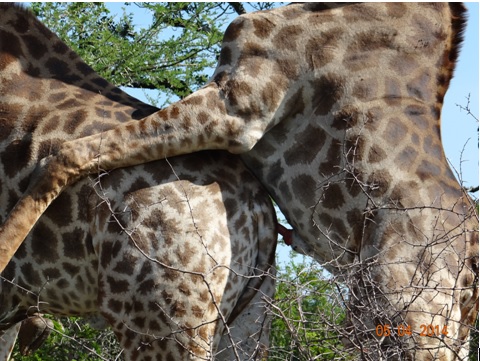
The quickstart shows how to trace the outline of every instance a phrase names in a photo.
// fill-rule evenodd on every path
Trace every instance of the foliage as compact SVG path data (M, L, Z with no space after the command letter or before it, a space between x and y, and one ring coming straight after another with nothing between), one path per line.
M105 360L122 360L121 355L121 350L113 332L109 329L103 330L97 330L91 327L84 319L76 317L63 317L58 319L48 316L44 316L52 319L54 323L54 330L40 349L39 349L32 355L21 357L18 348L18 344L16 345L12 356L14 360L31 361L82 361Z
M470 340L470 351L469 360L472 361L478 361L479 359L479 319L477 315L477 318L474 329L471 329Z
M292 259L289 264L279 268L275 301L272 307L274 318L272 323L271 342L269 354L269 360L312 360L316 359L327 360L337 359L342 354L343 348L340 335L337 330L341 329L345 319L345 310L339 297L343 290L331 278L327 278L326 272L314 261L304 257L301 262Z
M112 15L106 3L32 3L32 9L42 22L61 38L103 77L118 86L160 90L164 98L186 96L207 82L209 73L216 63L225 26L232 18L228 17L236 12L245 11L244 7L234 3L191 3L187 2L163 3L125 3L122 16ZM133 7L145 14L141 24L134 23ZM261 3L256 7L263 8L272 7L270 3Z

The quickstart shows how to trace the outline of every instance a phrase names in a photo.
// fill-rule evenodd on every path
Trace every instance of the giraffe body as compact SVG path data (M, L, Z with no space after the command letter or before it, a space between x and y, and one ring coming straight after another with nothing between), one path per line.
M117 335L127 360L196 359L249 359L261 356L268 342L269 319L264 298L273 298L274 284L272 277L276 237L274 212L268 195L240 159L225 152L205 152L103 173L98 178L81 180L61 195L41 218L2 274L0 298L0 328L13 338L21 321L29 317L30 324L37 313L88 316L99 314L106 319ZM130 97L101 78L27 11L13 5L0 5L0 106L2 131L0 137L0 204L2 220L21 196L38 161L56 151L63 142L114 127L125 121L142 117L157 110ZM38 338L25 332L27 345ZM35 326L29 329L34 333L45 330Z
M381 309L380 313L362 312L351 319L355 329L363 329L362 338L379 323L408 324L418 332L401 340L399 348L388 352L390 340L377 340L381 346L374 358L429 360L465 359L468 351L468 326L475 321L478 296L475 281L478 277L478 223L473 204L456 180L446 161L440 137L440 116L443 99L453 73L465 20L462 4L371 4L294 4L278 9L241 16L230 25L226 32L218 66L210 82L192 95L137 122L130 122L106 132L63 143L56 153L39 164L27 190L10 214L1 231L3 260L7 260L51 201L68 185L101 167L111 169L205 149L223 149L238 153L279 205L294 229L292 242L295 249L313 256L333 272L343 276L356 275L351 282L352 311ZM419 336L420 325L446 326L449 334L436 338Z
M274 294L273 279L259 276L269 268L259 264L264 248L270 249L267 262L273 262L275 239L275 224L269 200L261 187L252 193L257 182L241 162L231 161L231 155L218 153L202 153L115 171L100 178L101 186L94 193L90 179L80 181L54 203L42 217L3 274L4 278L15 282L3 282L0 298L1 310L9 310L0 315L4 328L29 316L32 311L57 315L73 315L88 316L99 312L115 330L128 360L174 358L233 359L233 339L241 359L250 359L261 339L263 349L268 343L268 322L262 297ZM72 204L78 204L78 211L84 214L81 223L73 216L60 234L55 220L68 214ZM261 289L256 300L246 307L237 303L246 295L248 301L256 295L250 287ZM267 243L243 243L258 236ZM249 327L251 339L244 338L242 327ZM237 176L243 172L242 185L237 184ZM226 204L223 217L218 211ZM248 202L239 205L238 198ZM231 168L235 163L243 169ZM45 239L50 246L45 248Z

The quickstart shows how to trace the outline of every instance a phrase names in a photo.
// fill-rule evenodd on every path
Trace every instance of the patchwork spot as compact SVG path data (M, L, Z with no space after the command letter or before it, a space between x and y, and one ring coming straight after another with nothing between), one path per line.
M43 286L45 286L40 283L42 282L39 276L39 273L33 267L32 263L28 262L26 263L25 263L20 266L21 274L22 275L28 278L28 280L27 284L34 285Z
M405 108L404 113L411 122L411 126L412 126L418 129L424 130L428 129L430 121L430 114L427 108L423 106L414 105L410 105Z
M442 172L441 173L441 168L437 165L432 163L426 160L423 160L417 170L416 173L421 180L423 181L430 178L436 178L440 176Z
M299 198L300 203L307 205L313 204L315 202L314 197L314 192L316 188L316 182L311 176L306 174L302 174L297 176L292 179L292 190L296 197Z
M325 115L329 113L336 102L341 99L344 94L344 89L343 84L345 83L343 78L337 76L332 74L326 74L328 75L323 75L319 78L309 82L314 91L312 99L312 104L315 110L315 115Z
M389 189L393 181L393 179L389 172L384 170L379 170L381 171L376 171L372 173L369 177L367 182L369 186L370 192L369 192L372 197L380 197L385 195Z
M376 97L378 93L378 84L377 79L372 78L370 79L361 79L360 81L356 82L353 88L352 95L361 101L365 101L370 100Z
M63 55L70 51L70 49L66 44L61 41L56 41L52 46L52 50L56 53L60 55ZM83 61L82 63L84 64Z
M386 128L382 136L386 142L392 145L397 145L401 143L408 133L408 129L399 118L392 118L388 120Z
M226 46L223 46L220 52L219 60L218 62L218 66L221 66L231 64L232 60L232 52L230 48Z
M281 99L281 92L277 84L273 82L269 82L264 85L264 86L261 93L261 96L263 104L267 107L269 112L273 112L277 109Z
M276 49L282 50L286 50L292 52L296 51L297 46L300 42L300 38L303 33L302 27L295 25L289 25L287 26L282 26L278 33L274 37L272 41L273 45Z
M322 150L326 140L326 135L324 130L309 124L304 131L295 136L295 146L285 152L284 158L288 167L297 164L311 164L313 161Z
M335 28L321 33L320 35L312 37L307 40L304 53L306 63L308 64L309 68L313 70L321 68L332 61L335 57L337 50L339 35L342 31L338 28Z
M257 18L252 20L252 23L254 27L254 35L262 39L269 37L275 27L275 24L274 24L266 18Z
M438 160L443 160L444 156L443 148L440 142L440 138L434 138L431 136L427 136L424 140L423 149L427 155L437 159Z
M134 256L130 254L125 254L123 258L118 262L116 264L113 270L115 273L122 274L129 276L133 276L136 266L136 265L139 261L138 257Z
M412 147L408 146L398 154L395 158L394 164L400 169L402 169L406 170L410 169L416 160L418 153L416 149Z
M405 4L393 2L388 2L383 4L386 7L388 16L392 18L396 18L397 19L401 18L405 15L407 11L407 7Z
M60 78L64 78L65 75L70 73L70 68L68 64L62 60L52 57L45 62L45 67L47 68L51 75Z
M56 232L55 232L48 227L42 223L38 223L32 231L32 236L33 240L31 241L33 257L38 264L43 264L47 262L53 262L61 257L58 253L58 240Z
M81 260L87 256L85 253L84 248L80 246L85 239L85 232L79 228L75 228L72 232L65 232L62 238L63 250L63 254L67 257L73 259Z
M120 280L115 278L111 276L107 276L107 283L109 286L110 292L114 294L123 293L127 293L130 288L129 282L125 280Z
M279 160L273 164L268 170L266 177L267 181L267 184L271 185L275 187L281 179L283 176L285 171L280 160Z
M14 34L0 29L0 37L2 40L2 50L0 56L0 70L5 69L11 63L16 62L19 57L25 57L21 46L21 42L19 38Z
M290 119L295 117L303 113L305 106L303 95L304 87L300 87L290 98L287 99L285 106L285 110L286 110L284 114L282 114L282 118L286 119ZM271 130L271 132L279 133L281 134L275 134L275 138L280 142L283 142L286 136L282 133L285 133L289 130L282 128L282 122ZM277 138L281 136L283 138Z
M372 164L381 162L387 158L387 154L378 144L374 144L370 149L368 155L368 162Z
M10 178L13 178L20 169L24 169L27 165L31 158L31 145L32 141L31 134L27 134L20 140L16 140L10 143L3 151L0 156L3 166L5 174Z
M431 76L430 71L426 70L420 74L415 76L413 80L407 83L407 89L408 95L419 100L426 101L431 101L434 97L433 91L434 87L434 82L432 81L433 73Z
M23 35L22 39L24 43L27 48L29 53L33 58L38 60L39 59L43 57L47 52L47 48L36 36L27 34L29 35Z
M229 96L228 98L230 103L235 106L239 105L242 100L250 95L253 90L247 82L239 81L232 79L227 82L226 88L229 89Z
M322 178L342 171L342 166L341 168L343 155L342 151L343 147L341 142L334 139L331 139L330 145L328 149L326 157L325 156L326 161L321 163L319 167L319 174Z
M323 191L322 204L325 208L332 209L339 209L344 205L345 201L342 190L341 186L338 184L331 184Z
M394 186L394 187L391 194L391 199L394 201L401 201L408 195L413 193L417 191L418 187L417 183L413 181L410 181L406 182L400 182Z
M400 82L397 78L386 77L385 82L385 93L384 98L387 104L391 106L398 105L401 103L402 99L402 87Z
M411 76L411 74L417 73L420 66L416 57L412 55L404 54L400 57L396 56L391 59L389 64L389 68L395 73L402 77Z
M240 35L247 21L245 17L241 17L236 18L227 28L224 35L223 42L231 42L236 40Z
M67 262L62 262L62 271L63 271L73 279L74 277L78 275L80 271L80 267L72 264L73 263ZM78 242L77 245L78 247Z
M109 299L108 304L108 309L111 313L116 314L121 314L123 310L123 302L112 299Z

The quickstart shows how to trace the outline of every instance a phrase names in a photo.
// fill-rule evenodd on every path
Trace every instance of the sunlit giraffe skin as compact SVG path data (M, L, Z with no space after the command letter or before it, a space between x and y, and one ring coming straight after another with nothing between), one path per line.
M27 327L23 334L26 344L36 348L50 326L43 328L39 314L90 316L100 314L113 329L119 340L125 360L214 360L254 359L263 357L268 344L269 316L266 307L274 292L273 266L276 241L276 221L271 201L267 193L239 158L221 150L183 156L105 173L100 168L95 176L82 180L58 197L41 218L2 273L0 300L0 329L6 330L2 351L8 354L21 320ZM107 130L129 120L141 118L158 110L132 98L100 77L29 12L16 5L0 4L0 218L4 220L25 189L39 160L57 151L63 142Z

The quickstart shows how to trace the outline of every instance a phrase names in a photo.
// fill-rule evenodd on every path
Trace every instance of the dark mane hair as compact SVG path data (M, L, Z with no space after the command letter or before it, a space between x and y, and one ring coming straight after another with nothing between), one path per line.
M467 10L463 3L449 3L451 11L451 17L453 33L452 43L450 55L449 59L455 67L459 55L461 46L464 40L464 34L466 29L467 17Z

